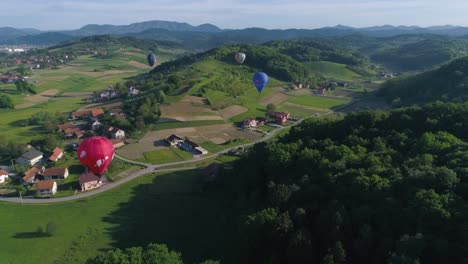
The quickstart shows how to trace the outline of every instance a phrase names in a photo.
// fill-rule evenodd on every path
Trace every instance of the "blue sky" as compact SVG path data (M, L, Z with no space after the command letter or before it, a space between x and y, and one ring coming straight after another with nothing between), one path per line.
M9 0L0 0L0 26L29 27L45 30L75 29L88 24L108 24L121 25L150 20L163 20L185 22L195 25L206 23L211 23L223 28L235 28L258 27L283 29L288 28L315 28L340 24L358 27L389 24L396 25L413 25L426 26L451 24L456 25L468 26L468 1L464 0L329 0L200 0L58 0L24 0L19 3Z

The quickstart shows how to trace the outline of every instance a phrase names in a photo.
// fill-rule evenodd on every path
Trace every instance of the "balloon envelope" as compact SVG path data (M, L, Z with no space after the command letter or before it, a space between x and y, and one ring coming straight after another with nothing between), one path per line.
M238 64L242 64L244 61L246 57L247 56L243 53L237 53L235 56L235 58Z
M261 93L263 89L264 89L268 82L268 75L263 72L258 72L254 74L253 78L253 82L258 92Z
M82 141L78 148L78 152L77 153L79 161L89 169L93 173L97 175L104 173L111 162L114 156L114 147L111 141L104 137L95 136L86 139Z
M156 58L155 54L151 53L149 55L148 53L147 59L148 63L150 66L154 66L154 65L156 62Z

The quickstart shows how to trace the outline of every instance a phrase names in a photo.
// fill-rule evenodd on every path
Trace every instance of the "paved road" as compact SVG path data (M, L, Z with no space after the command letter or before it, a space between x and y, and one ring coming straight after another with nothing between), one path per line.
M29 198L9 197L0 197L0 202L6 202L30 204L35 204L54 203L70 201L88 197L104 192L117 187L143 175L154 172L161 172L178 171L195 169L197 167L183 167L167 169L157 169L162 167L187 164L196 162L216 157L223 154L227 153L232 150L243 147L248 147L260 142L266 141L274 137L278 132L289 127L280 127L271 131L258 141L245 144L226 149L222 151L209 155L199 157L189 160L184 161L161 164L156 165L129 160L116 154L115 157L129 163L146 167L146 168L136 172L127 177L115 182L105 183L101 188L86 192L76 194L72 196L46 199ZM308 118L302 118L295 122L293 126L297 125ZM326 116L334 112L330 111L317 116Z

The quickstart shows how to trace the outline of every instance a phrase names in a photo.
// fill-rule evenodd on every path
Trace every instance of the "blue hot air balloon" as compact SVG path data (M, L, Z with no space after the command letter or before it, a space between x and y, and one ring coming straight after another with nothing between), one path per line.
M149 53L147 57L148 64L152 67L156 62L156 57L154 53Z
M264 89L268 82L268 75L263 72L258 72L254 74L253 78L253 82L258 92L261 93L263 89Z

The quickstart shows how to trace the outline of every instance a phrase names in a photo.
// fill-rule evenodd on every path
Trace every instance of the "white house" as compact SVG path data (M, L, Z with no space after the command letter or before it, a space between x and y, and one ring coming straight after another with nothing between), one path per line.
M22 154L17 160L17 164L31 165L31 166L39 162L43 157L43 153L33 148L30 149L30 150L25 153Z
M111 132L111 136L113 139L120 138L124 138L125 136L125 132L121 129L113 127L110 127L109 130L110 134Z
M36 191L41 195L54 195L57 191L57 185L55 181L48 180L46 181L40 181L36 183Z
M5 170L1 169L0 172L0 184L5 182L8 177L8 172Z

